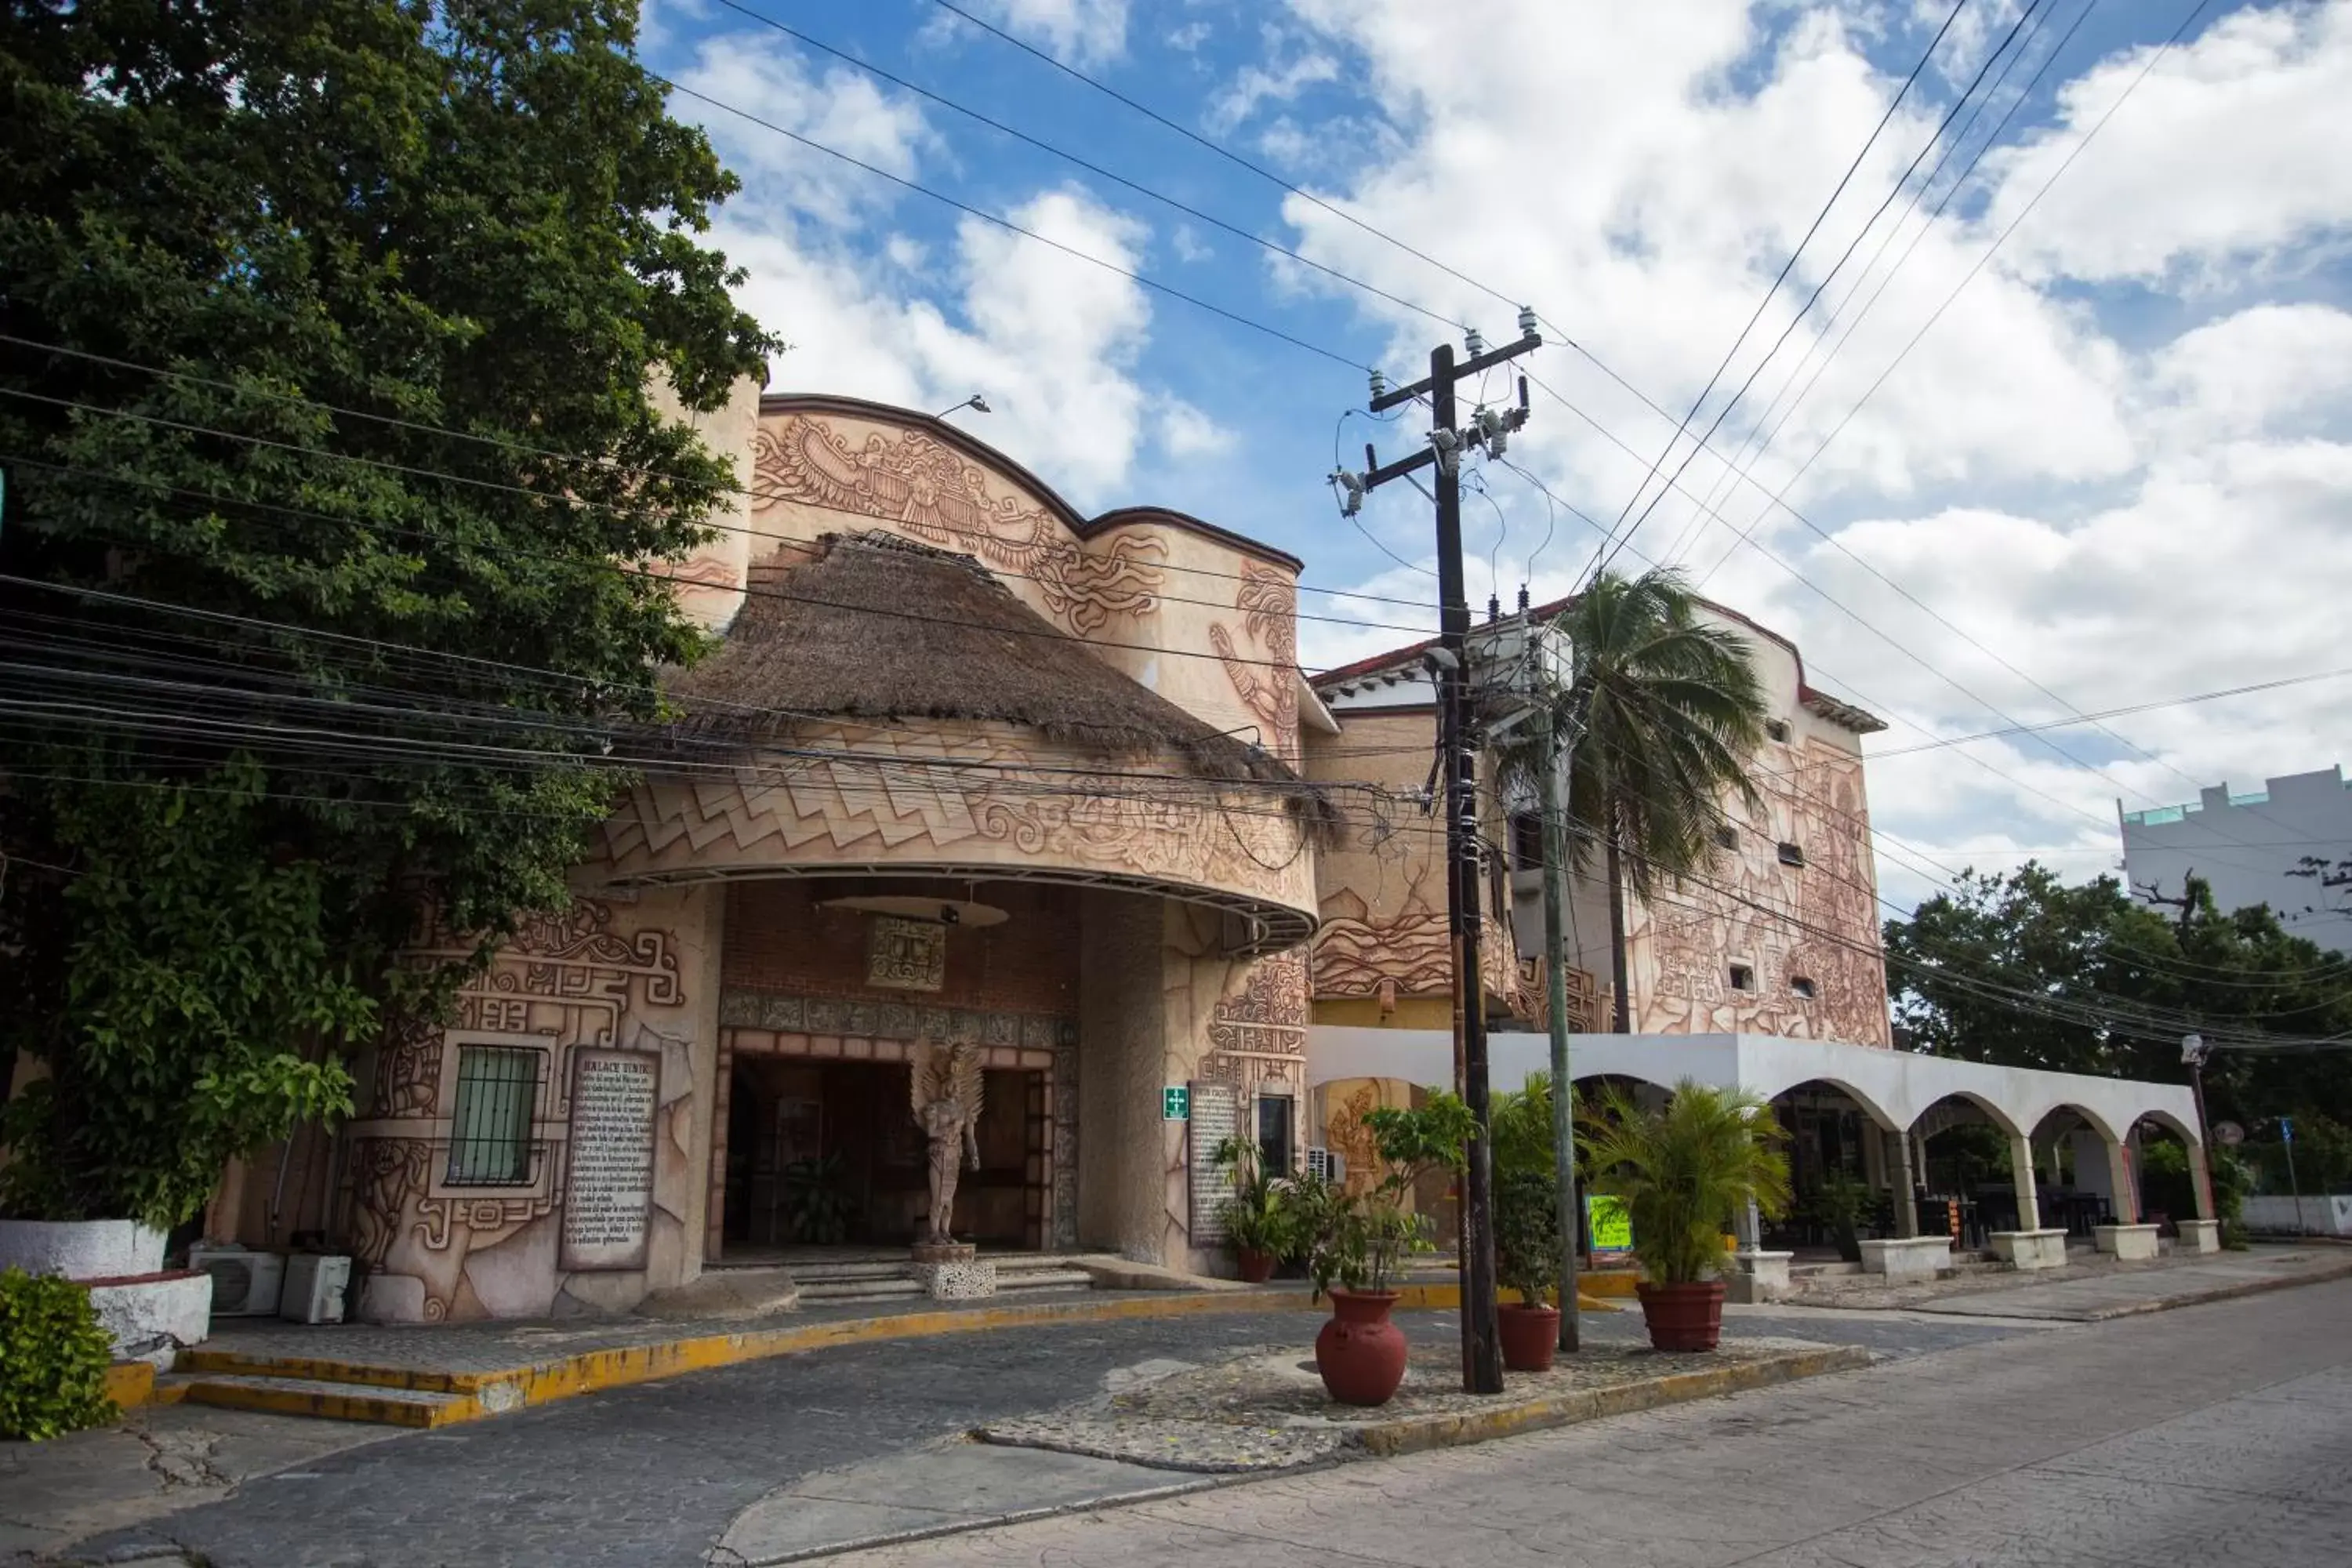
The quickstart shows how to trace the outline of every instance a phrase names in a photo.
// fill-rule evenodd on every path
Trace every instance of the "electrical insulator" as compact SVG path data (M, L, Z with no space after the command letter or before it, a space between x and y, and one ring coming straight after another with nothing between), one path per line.
M1430 432L1429 441L1436 455L1438 467L1441 472L1449 476L1458 472L1461 443L1461 437L1452 429L1439 428Z
M1340 504L1342 516L1354 518L1360 511L1365 491L1363 477L1342 469L1335 469L1328 479L1340 491Z
M1531 307L1523 306L1518 312L1518 326L1523 339L1535 339L1538 336L1538 319L1537 314Z
M1482 335L1476 328L1467 328L1465 336L1465 346L1466 354L1474 359L1486 352L1486 345Z
M1369 385L1371 398L1376 401L1387 395L1389 384L1387 379L1381 371L1376 368L1369 371Z

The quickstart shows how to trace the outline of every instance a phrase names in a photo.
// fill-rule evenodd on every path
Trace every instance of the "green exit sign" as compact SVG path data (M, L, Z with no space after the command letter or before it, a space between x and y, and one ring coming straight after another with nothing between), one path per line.
M1189 1086L1169 1086L1163 1089L1163 1119L1171 1121L1183 1121L1189 1120L1190 1094Z

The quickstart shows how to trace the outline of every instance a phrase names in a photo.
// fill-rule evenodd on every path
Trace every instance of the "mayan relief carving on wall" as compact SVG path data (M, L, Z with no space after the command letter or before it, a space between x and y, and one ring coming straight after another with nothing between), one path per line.
M793 415L763 421L754 439L753 510L758 513L785 500L882 520L929 542L979 557L994 566L1033 580L1050 614L1079 636L1095 633L1116 616L1140 616L1156 609L1163 574L1151 559L1166 554L1165 542L1148 532L1122 531L1097 550L1084 549L1046 510L1010 496L992 495L988 471L936 439L920 432L869 433L855 449L825 421Z
M1859 758L1817 742L1808 743L1789 776L1759 776L1769 806L1761 821L1741 829L1739 848L1720 856L1707 876L1722 891L1694 886L1671 893L1671 901L1656 910L1637 908L1630 943L1633 955L1636 1030L1647 1032L1716 1032L1739 1030L1885 1047L1890 1043ZM1801 868L1780 865L1777 845L1785 838L1804 851ZM1733 989L1728 969L1736 962L1751 971L1749 988Z
M908 864L1031 861L1242 891L1303 911L1311 907L1311 864L1302 824L1257 795L1228 798L1172 776L1165 787L1134 776L1024 773L1041 763L1033 740L1009 729L949 734L864 726L811 725L794 733L808 747L858 752L861 761L809 760L786 773L752 767L693 782L645 784L605 826L608 866L616 876L745 860L803 867L842 858ZM882 773L867 759L898 757L911 764Z
M1202 1076L1208 1080L1234 1084L1247 1095L1267 1087L1299 1096L1306 1091L1306 1046L1308 1017L1307 960L1304 949L1294 949L1256 962L1243 993L1217 1004L1208 1031L1210 1052L1202 1058Z
M1261 721L1265 747L1288 759L1297 755L1297 626L1296 592L1287 578L1273 569L1253 563L1244 563L1236 600L1249 652L1223 620L1211 624L1210 640L1243 703Z
M456 1311L467 1262L561 1207L573 1050L645 1043L622 1039L624 1016L635 1007L677 1008L686 1004L674 934L662 929L615 932L614 905L581 899L565 910L529 917L482 972L467 977L448 1029L411 1020L392 1026L380 1050L372 1115L353 1128L357 1136L350 1191L354 1252L375 1269L412 1277L411 1313L437 1322ZM446 1169L452 1125L448 1079L457 1050L471 1038L514 1049L520 1041L544 1042L536 1062L526 1182L499 1190L450 1184ZM473 951L470 939L435 927L407 959L419 967L463 959Z
M1412 872L1399 909L1382 916L1354 889L1342 887L1322 900L1322 921L1314 946L1313 994L1328 998L1375 995L1387 982L1397 995L1446 994L1452 988L1451 941L1446 914L1423 897L1423 884L1433 868L1425 864Z

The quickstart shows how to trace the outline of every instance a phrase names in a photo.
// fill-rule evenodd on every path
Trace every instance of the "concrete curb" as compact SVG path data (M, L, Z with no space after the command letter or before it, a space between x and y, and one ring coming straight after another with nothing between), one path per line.
M1822 1374L1868 1367L1875 1358L1863 1346L1835 1346L1783 1353L1696 1371L1672 1373L1643 1382L1559 1395L1472 1412L1403 1417L1359 1427L1352 1443L1369 1455L1383 1458L1469 1444L1774 1385Z
M1066 1322L1099 1322L1221 1313L1325 1310L1301 1289L1151 1293L1112 1300L1043 1302L954 1310L933 1310L731 1332L693 1332L659 1342L588 1351L527 1365L483 1371L450 1371L321 1358L253 1356L228 1350L197 1349L181 1355L178 1374L156 1391L158 1400L188 1400L215 1406L423 1427L437 1427L687 1373L845 1345ZM1398 1305L1403 1310L1450 1310L1459 1306L1459 1287L1450 1283L1403 1286ZM246 1386L223 1379L258 1377L343 1386L351 1393ZM370 1388L449 1396L430 1402L394 1402L366 1395ZM1615 1309L1587 1301L1589 1311Z
M2317 1269L2291 1276L2240 1282L2089 1312L2069 1321L2099 1322L2259 1295L2284 1289L2352 1278L2352 1258Z

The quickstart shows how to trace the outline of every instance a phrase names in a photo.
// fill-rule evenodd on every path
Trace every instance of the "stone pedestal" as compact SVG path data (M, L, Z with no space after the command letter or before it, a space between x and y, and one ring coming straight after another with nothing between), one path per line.
M996 1274L994 1263L978 1259L975 1247L970 1244L917 1244L911 1250L911 1272L933 1300L968 1300L992 1297L996 1292Z
M1992 1232L1988 1238L1997 1257L2018 1270L2035 1270L2064 1267L2066 1263L2065 1231L2058 1229Z
M2179 1233L2177 1247L2178 1251L2188 1254L2214 1254L2221 1250L2220 1222L2213 1220L2180 1220L2178 1224Z
M1932 1280L1951 1268L1949 1237L1940 1236L1866 1239L1860 1242L1864 1274L1883 1276L1890 1285Z
M1734 1255L1738 1269L1726 1277L1726 1300L1740 1304L1758 1304L1787 1300L1793 1293L1791 1272L1792 1253L1784 1251L1740 1250Z
M2115 1257L2120 1261L2148 1260L2158 1258L2160 1252L2158 1227L2154 1225L2116 1225L2095 1226L2094 1233L2096 1248L2100 1253Z

